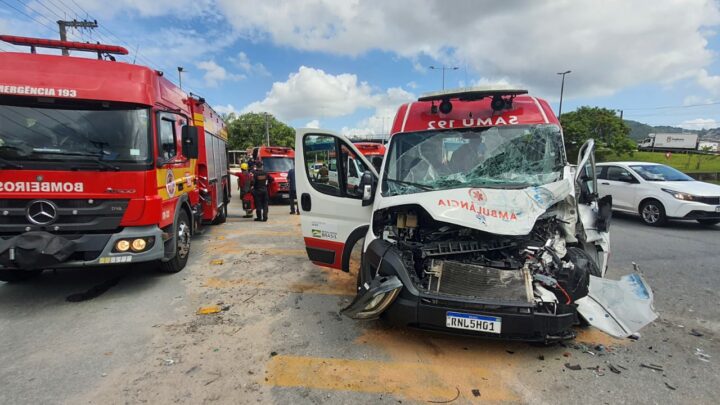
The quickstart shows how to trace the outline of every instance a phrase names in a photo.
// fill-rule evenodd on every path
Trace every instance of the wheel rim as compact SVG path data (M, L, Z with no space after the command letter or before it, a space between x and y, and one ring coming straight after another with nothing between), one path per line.
M643 208L642 215L644 220L649 223L656 223L660 218L661 213L659 207L652 204L648 204Z
M189 254L190 248L190 229L186 222L182 221L178 224L177 241L178 256L183 259Z

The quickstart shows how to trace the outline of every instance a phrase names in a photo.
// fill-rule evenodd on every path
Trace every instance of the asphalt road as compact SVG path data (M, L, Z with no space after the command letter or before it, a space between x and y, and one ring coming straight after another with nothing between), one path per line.
M260 224L239 217L235 200L229 222L195 237L190 265L177 275L159 275L147 266L118 267L45 273L28 283L0 285L0 403L322 403L577 403L715 403L720 379L720 293L720 226L705 229L694 223L675 223L660 229L646 227L632 216L616 215L612 227L611 279L632 271L632 261L637 263L654 291L659 319L642 331L640 341L613 340L592 329L581 329L577 341L549 347L463 338L389 327L381 322L353 322L336 314L353 297L354 276L318 268L305 260L298 218L286 215L285 207L271 207L271 221ZM197 315L198 308L216 305L222 309L219 314ZM89 291L86 301L69 302L66 297ZM659 366L662 372L640 364ZM610 363L620 374L610 371Z

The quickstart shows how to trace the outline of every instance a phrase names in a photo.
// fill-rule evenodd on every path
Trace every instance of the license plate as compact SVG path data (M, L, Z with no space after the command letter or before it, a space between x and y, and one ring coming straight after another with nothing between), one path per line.
M289 194L281 194L281 198L285 199L289 198Z
M472 330L481 332L501 334L501 318L497 317L451 312L446 312L446 327L458 329Z

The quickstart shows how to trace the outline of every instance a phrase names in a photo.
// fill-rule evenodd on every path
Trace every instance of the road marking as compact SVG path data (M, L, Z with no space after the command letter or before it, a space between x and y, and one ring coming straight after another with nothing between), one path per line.
M391 362L371 360L359 360L281 355L271 358L267 366L267 379L265 383L272 386L308 388L369 393L383 393L419 401L450 401L459 394L459 398L468 401L514 401L518 398L496 373L485 367L468 367L449 364L426 364L411 362ZM474 398L472 389L478 389L482 397Z

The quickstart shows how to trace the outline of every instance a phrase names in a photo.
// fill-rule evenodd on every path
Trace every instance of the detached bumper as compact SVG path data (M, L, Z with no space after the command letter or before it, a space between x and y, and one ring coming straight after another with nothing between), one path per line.
M55 235L45 232L30 232L10 237L0 237L0 269L34 270L48 268L64 268L121 264L152 261L164 258L164 247L161 230L156 226L128 227L117 233L111 234ZM154 241L152 246L137 254L131 251L121 253L112 252L115 245L120 239L133 239L141 237L152 237ZM57 247L57 249L47 249L48 246Z
M402 287L394 300L382 314L384 318L395 324L450 333L500 339L545 342L574 338L575 334L572 327L579 322L575 306L559 305L556 313L536 312L535 304L513 305L506 303L475 300L469 298L430 294L418 290L413 283L401 257L392 245L382 240L376 240L369 245L365 253L363 263L365 274L379 274L375 277L396 278L402 282ZM474 316L481 316L500 318L501 324L501 333L484 332L446 327L449 312L459 313Z

